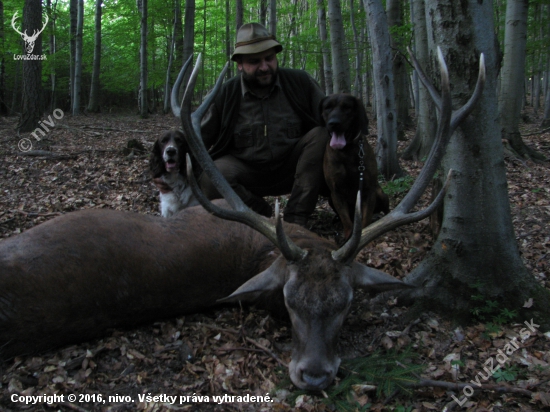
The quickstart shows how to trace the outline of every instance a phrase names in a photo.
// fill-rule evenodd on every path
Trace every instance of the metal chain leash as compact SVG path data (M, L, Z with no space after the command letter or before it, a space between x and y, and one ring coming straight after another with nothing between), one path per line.
M362 194L364 179L364 173L365 169L364 160L364 146L363 148L364 141L362 136L360 136L359 149L359 154L358 152L359 160L359 164L358 168L359 172L359 189Z

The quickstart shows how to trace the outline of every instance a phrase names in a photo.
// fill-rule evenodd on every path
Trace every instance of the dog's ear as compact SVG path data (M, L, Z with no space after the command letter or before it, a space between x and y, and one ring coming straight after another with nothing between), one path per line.
M356 98L357 110L357 116L361 130L361 134L368 136L369 132L368 128L368 124L369 124L367 115L366 111L362 102L359 98Z
M330 96L326 96L320 101L318 110L320 121L320 126L325 127L326 125L325 120L323 114L323 107L325 102L329 97Z
M153 147L149 161L149 167L154 179L155 178L160 177L165 171L164 162L162 156L160 144L158 138Z

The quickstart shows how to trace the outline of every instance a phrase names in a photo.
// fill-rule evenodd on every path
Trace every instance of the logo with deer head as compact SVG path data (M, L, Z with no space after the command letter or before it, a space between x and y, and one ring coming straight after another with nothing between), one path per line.
M34 29L32 36L27 35L27 29L23 32L18 30L15 24L17 17L18 12L16 11L12 19L12 26L15 31L20 34L25 43L25 47L27 54L31 54L33 52L36 40L40 34L45 28L49 20L46 14L46 20L43 25L43 27L39 30Z

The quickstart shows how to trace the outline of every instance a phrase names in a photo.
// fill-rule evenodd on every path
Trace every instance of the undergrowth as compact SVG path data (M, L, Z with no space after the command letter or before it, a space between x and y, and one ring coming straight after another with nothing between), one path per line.
M366 384L376 385L376 397L388 397L399 393L406 394L411 394L410 385L418 381L418 374L424 369L424 365L412 364L411 360L417 356L413 351L411 347L399 353L393 351L386 353L376 352L370 356L352 359L343 361L338 374L340 381L324 391L322 402L333 406L336 410L344 412L351 411L366 411L372 404L361 405L357 400L354 389ZM294 406L297 398L302 395L312 393L304 390L296 390L290 394L287 400ZM280 386L285 386L289 384L289 379Z
M485 333L486 337L499 332L502 325L512 321L518 316L518 312L514 310L509 310L504 307L504 303L500 299L487 296L483 293L485 284L479 280L470 287L475 290L471 296L472 301L476 302L475 306L470 310L476 320L485 323L486 329Z

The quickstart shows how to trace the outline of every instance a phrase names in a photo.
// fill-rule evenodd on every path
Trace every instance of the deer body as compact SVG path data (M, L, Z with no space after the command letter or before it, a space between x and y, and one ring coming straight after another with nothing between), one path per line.
M217 300L227 296L247 280L269 266L279 254L273 245L260 234L243 225L215 218L199 206L186 210L171 219L110 210L88 210L71 213L46 222L21 234L0 242L0 357L5 358L20 354L31 353L100 336L108 328L131 326L163 318L199 311L215 304Z

